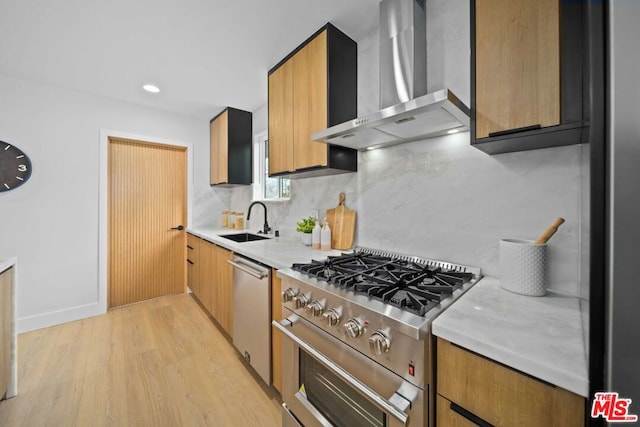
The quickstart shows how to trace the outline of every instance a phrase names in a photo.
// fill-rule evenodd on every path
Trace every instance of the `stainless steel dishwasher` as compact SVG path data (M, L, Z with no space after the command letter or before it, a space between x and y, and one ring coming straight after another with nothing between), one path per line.
M232 334L233 344L266 383L270 385L271 377L271 363L270 338L271 334L270 301L270 268L243 257L236 255L233 259L227 261L234 267L233 274L233 329Z

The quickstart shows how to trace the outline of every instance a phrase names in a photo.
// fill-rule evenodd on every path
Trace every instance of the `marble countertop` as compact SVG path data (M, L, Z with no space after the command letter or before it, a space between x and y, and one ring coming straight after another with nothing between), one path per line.
M554 385L564 388L584 397L588 397L588 385L587 352L583 336L579 298L550 293L543 297L522 296L502 289L498 280L491 278L484 278L434 320L432 327L433 334L479 354Z
M6 270L15 265L17 259L13 258L0 258L0 273L4 272Z
M255 234L255 232L247 230L221 229L202 227L188 227L188 232L218 245L277 269L289 268L294 263L309 263L312 259L321 260L330 255L339 255L345 251L334 250L328 251L323 251L306 246L298 238L286 237L271 238L266 240L255 241L238 243L218 236L221 234L235 234L243 232L250 232Z

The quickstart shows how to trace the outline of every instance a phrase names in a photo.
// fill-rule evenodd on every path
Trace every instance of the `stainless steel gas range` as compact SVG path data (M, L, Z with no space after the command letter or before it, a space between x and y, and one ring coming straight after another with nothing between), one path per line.
M282 332L283 396L283 426L424 426L433 424L433 375L431 321L457 298L481 278L481 269L360 247L351 253L305 264L296 264L277 273L283 282L283 319L272 324Z

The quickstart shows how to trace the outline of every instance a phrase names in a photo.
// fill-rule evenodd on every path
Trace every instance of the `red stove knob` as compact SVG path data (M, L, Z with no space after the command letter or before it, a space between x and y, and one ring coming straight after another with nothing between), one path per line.
M341 317L341 309L331 308L325 312L322 316L324 322L329 326L336 326L340 323Z
M359 337L363 335L364 331L364 325L359 319L355 318L351 318L345 322L344 327L346 333L348 337L354 339Z
M308 304L306 308L309 314L314 317L318 317L321 316L324 310L324 304L319 300L315 300Z
M391 340L389 336L379 329L378 331L374 332L369 339L369 344L371 352L377 355L380 355L389 351L391 347Z
M296 309L304 308L308 303L311 297L300 293L293 297L293 302L294 300Z
M291 288L287 288L282 294L282 298L283 302L287 302L292 301L294 297L298 294L298 290Z

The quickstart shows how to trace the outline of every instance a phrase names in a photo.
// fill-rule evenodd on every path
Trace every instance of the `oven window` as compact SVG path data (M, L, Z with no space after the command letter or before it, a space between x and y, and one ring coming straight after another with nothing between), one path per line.
M305 390L308 401L326 418L334 425L339 427L368 426L386 426L384 412L379 409L347 384L305 352L300 349L300 372L299 376L300 382L299 386Z

